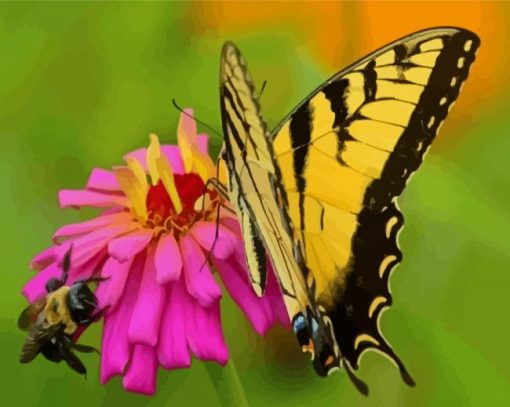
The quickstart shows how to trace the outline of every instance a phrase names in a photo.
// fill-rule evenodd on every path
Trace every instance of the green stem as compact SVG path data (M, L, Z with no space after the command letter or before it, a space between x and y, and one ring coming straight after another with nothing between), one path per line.
M234 362L231 358L225 367L222 367L214 363L205 363L204 365L212 382L216 389L219 397L224 405L228 406L243 407L248 407L249 403L243 387L236 367Z

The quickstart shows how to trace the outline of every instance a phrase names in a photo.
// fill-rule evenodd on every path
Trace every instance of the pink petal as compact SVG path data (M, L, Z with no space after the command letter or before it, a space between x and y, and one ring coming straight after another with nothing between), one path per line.
M131 343L144 344L151 347L155 346L158 340L158 336L162 312L165 305L166 293L165 288L156 281L156 269L154 263L154 247L149 247L147 254L146 261L137 300L134 308L130 323L128 334Z
M23 288L22 292L27 298L31 302L40 297L46 294L45 286L48 280L52 278L61 278L63 273L62 268L56 261L49 266L35 275ZM105 258L105 251L98 253L86 263L79 267L70 269L68 275L67 284L72 285L75 281L86 280L92 276L94 272L99 270Z
M197 143L199 151L204 154L208 154L208 144L209 138L207 134L199 134L197 137Z
M87 261L83 264L78 267L71 266L71 268L68 273L68 278L66 283L70 285L77 281L82 281L87 280L94 276L94 275L98 276L103 265L107 258L107 253L105 249L102 249Z
M268 307L272 312L274 316L274 319L279 321L283 327L287 328L291 328L291 323L284 301L282 292L274 271L271 264L269 260L267 260L267 277L266 288L265 293L263 298L267 301Z
M99 168L94 168L92 171L88 180L86 188L91 189L96 189L105 191L120 192L121 188L113 172Z
M31 261L29 266L31 269L40 270L46 267L55 260L54 247L52 246L37 254Z
M100 372L100 380L101 384L107 383L112 377L122 374L129 360L130 346L127 336L127 330L129 311L126 307L119 307L118 311L104 316L103 336Z
M169 161L173 171L177 174L184 174L184 166L179 148L176 146L167 145L163 145L161 148L162 155L163 153Z
M101 215L109 215L125 211L125 208L113 207L109 208L107 208L103 210L102 209Z
M179 130L186 134L187 138L194 141L197 136L197 129L196 122L194 118L194 113L192 108L186 108L180 117L181 123Z
M184 167L181 156L180 151L178 147L174 145L163 145L160 147L163 155L167 157L174 173L180 174L184 173ZM125 162L128 156L138 160L147 173L147 165L146 156L147 148L142 148L129 153L124 156Z
M221 278L226 289L234 301L244 313L252 325L255 331L260 335L264 335L270 327L274 320L271 315L267 313L263 298L257 297L248 280L247 274L247 270L243 269L235 260L228 261L224 261L213 257L214 264Z
M126 235L117 238L110 241L108 245L108 250L109 254L120 262L128 260L146 248L153 236L153 231L150 229L140 228Z
M197 358L208 361L215 361L222 365L226 364L228 357L228 351L224 339L221 327L219 300L209 307L205 308L201 306L190 297L188 304L185 310L186 335L188 340L188 345Z
M112 239L121 234L129 232L140 226L136 223L130 222L131 223L118 224L114 226L110 226L99 229L85 235L74 238L70 238L60 245L55 247L56 257L60 263L72 244L73 246L71 257L71 268L77 268L85 263L99 252L105 248Z
M92 206L93 207L103 207L118 206L127 207L129 203L128 199L125 195L99 192L86 190L60 190L58 195L60 206L61 208L72 207Z
M154 394L156 389L156 383L157 363L156 352L154 348L146 345L135 345L129 366L123 378L122 382L125 389L132 392L142 393L149 396Z
M134 258L121 263L113 258L109 257L102 269L102 277L107 278L108 279L100 283L95 293L99 303L98 308L101 309L108 307L108 312L113 312L123 294L126 283Z
M103 227L111 225L115 223L130 222L132 219L132 215L125 211L112 214L99 216L90 220L78 223L66 225L60 228L54 233L53 238L54 242L61 238L88 233Z
M112 309L109 308L105 310L103 333L101 363L101 370L100 380L103 385L114 376L122 374L125 370L128 363L132 347L128 338L128 330L133 309L137 298L145 260L143 253L135 258L126 283L125 291L116 308Z
M167 369L185 368L191 366L191 359L186 338L185 321L185 317L186 307L189 296L181 278L177 281L167 285L167 303L163 315L163 319L160 328L160 332L158 346L158 359L160 364Z
M237 246L239 246L243 244L241 240L230 230L220 224L217 224L213 222L198 221L190 231L196 241L208 252L212 249L214 243L214 250L213 255L221 259L226 259L233 253Z
M176 240L172 234L165 234L160 239L158 243L155 255L155 264L157 272L156 277L158 283L162 285L172 281L178 280L181 274L182 264L181 255Z
M52 278L60 278L62 274L62 270L55 261L48 266L39 272L26 283L22 290L22 294L23 294L31 304L33 302L47 293L45 286L48 280Z
M147 150L146 148L141 148L131 152L130 152L124 155L123 159L126 163L128 157L136 159L142 166L146 172L148 171L147 162L146 158Z
M238 236L242 236L242 233L239 221L235 218L231 216L226 216L221 219L221 224L225 226L236 235Z
M188 292L199 301L201 305L207 307L222 297L220 288L213 277L205 256L201 248L189 234L180 239L180 246L183 262L183 267L186 286Z
M288 329L291 325L278 281L269 260L267 262L267 278L264 296L260 299L254 292L248 278L248 271L244 251L238 248L237 253L226 262L216 258L212 258L215 266L228 292L234 300L243 311L252 324L255 330L262 335L277 322L279 322Z

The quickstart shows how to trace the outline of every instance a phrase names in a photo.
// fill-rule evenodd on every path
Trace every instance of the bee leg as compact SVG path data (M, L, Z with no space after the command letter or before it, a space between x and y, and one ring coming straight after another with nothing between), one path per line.
M63 351L63 358L66 362L69 367L73 370L80 374L85 375L85 379L86 377L87 371L84 365L80 359L69 349L64 346L62 349Z
M60 363L64 359L63 348L63 339L65 336L62 331L62 327L60 330L56 332L54 336L49 339L41 346L40 351L45 358L55 363Z
M86 299L82 301L84 302L84 303L89 305L95 308L97 305L97 304L93 302Z
M95 282L99 283L107 280L111 278L109 277L93 277L83 281L86 283Z
M71 263L71 257L73 246L73 244L71 244L63 259L63 273L61 279L61 280L65 285L65 281L66 283L68 277L68 273L70 269Z
M72 341L72 338L68 336L65 336L66 347L69 349L73 349L79 352L86 353L91 353L95 352L99 354L101 354L99 350L91 346L86 345L78 344Z
M73 370L80 374L85 375L85 379L87 371L85 367L79 358L71 351L70 344L72 344L72 339L67 335L63 333L57 336L57 343L56 341L61 359L59 360L65 360L66 364Z
M79 352L86 353L91 353L95 352L100 355L101 354L99 350L96 348L95 347L81 344L73 344L73 349Z
M56 278L52 278L48 280L45 286L47 292L50 293L55 291L64 285L64 282L61 280Z
M85 375L85 379L86 377L87 371L84 365L81 361L73 352L69 351L68 351L64 359L69 367L73 370L80 374Z
M60 347L59 347L58 343L54 343L50 341L49 341L42 345L40 351L41 353L46 359L55 363L60 363L63 359L63 358Z

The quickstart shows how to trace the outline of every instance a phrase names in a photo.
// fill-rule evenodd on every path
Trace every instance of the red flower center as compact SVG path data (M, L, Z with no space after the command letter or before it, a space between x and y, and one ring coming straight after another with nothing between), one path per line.
M193 221L197 219L197 215L201 215L205 216L205 213L197 212L195 208L196 200L206 192L212 200L218 194L214 191L206 190L203 180L196 173L188 173L186 174L174 174L174 182L183 207L181 212L177 214L169 194L160 179L156 185L150 186L146 199L146 204L148 212L148 218L154 226L176 227L182 229ZM170 219L171 225L166 224Z

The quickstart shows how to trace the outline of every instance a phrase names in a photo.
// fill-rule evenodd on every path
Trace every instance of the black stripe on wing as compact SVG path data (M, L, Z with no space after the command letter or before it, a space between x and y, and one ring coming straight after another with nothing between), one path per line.
M409 121L408 125L401 136L384 168L381 178L372 182L365 195L364 204L373 210L380 210L389 204L392 198L401 194L410 175L418 169L428 148L437 134L438 130L458 96L461 87L468 75L470 66L474 60L476 51L481 41L472 33L465 31L460 31L450 37L443 37L444 47L437 60L428 82ZM472 42L468 52L463 48L468 41ZM458 66L459 60L463 60L461 68Z
M389 279L392 269L402 260L402 254L397 244L397 235L403 225L403 216L393 203L379 214L366 208L359 214L359 221L360 225L353 239L353 257L350 267L352 271L346 278L342 293L336 301L335 308L329 311L338 344L342 355L354 369L358 369L359 358L363 351L374 347L390 357L398 366L405 382L410 385L415 384L401 361L395 354L384 338L379 328L379 316L382 310L392 304L392 298L389 288Z
M374 68L376 64L374 59L368 63L366 67L362 71L364 78L365 82L364 83L365 103L368 102L373 101L375 98L377 87L377 74Z
M301 237L304 249L306 245L304 232L305 226L304 192L306 188L305 170L307 158L309 153L313 118L310 109L309 103L305 103L300 107L292 117L289 127L291 138L291 144L293 149L293 156L294 174L296 182L297 191L299 195L299 212L300 216L299 223L299 228L301 232Z
M420 166L424 155L437 133L439 126L446 116L450 107L457 97L461 86L466 78L480 41L474 34L466 31L460 31L449 37L442 37L444 47L436 62L428 82L411 117L408 125L385 165L380 179L374 179L364 195L364 206L358 217L359 226L353 237L352 257L345 283L333 309L329 310L338 344L342 355L354 369L358 368L361 354L366 350L371 348L379 350L393 360L397 365L405 382L410 385L415 384L401 361L384 338L379 327L379 317L382 309L391 305L392 299L389 289L389 278L391 271L403 258L397 243L397 235L403 224L403 217L396 206L395 199L403 190L409 177ZM395 54L402 60L414 51L403 46ZM408 54L404 56L404 47Z

